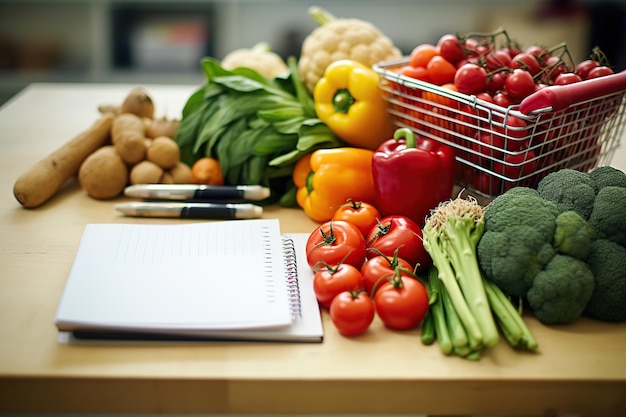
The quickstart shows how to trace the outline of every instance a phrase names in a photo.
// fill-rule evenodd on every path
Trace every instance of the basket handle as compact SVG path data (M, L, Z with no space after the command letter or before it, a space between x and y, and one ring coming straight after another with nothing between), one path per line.
M526 97L520 104L519 111L524 114L528 114L539 111L558 111L566 108L573 104L588 100L605 95L626 90L626 70L618 73L570 84L545 87Z

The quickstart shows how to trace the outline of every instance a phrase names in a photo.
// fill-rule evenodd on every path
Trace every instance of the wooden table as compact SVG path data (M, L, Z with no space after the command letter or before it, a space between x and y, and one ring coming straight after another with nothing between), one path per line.
M163 412L291 414L354 413L457 415L626 415L626 324L601 323L583 319L570 326L545 327L530 317L527 322L541 345L538 354L517 353L502 342L477 362L442 356L437 346L424 347L419 340L419 330L399 333L385 329L378 320L365 336L353 339L341 337L324 314L326 338L322 344L224 343L126 344L81 346L58 344L53 318L85 224L103 222L176 222L172 220L128 219L115 214L112 202L90 200L75 181L70 181L53 200L38 209L23 209L12 196L12 185L20 173L95 121L99 104L120 102L133 85L67 85L35 84L27 88L0 110L1 166L0 237L0 411L59 412ZM196 86L148 86L159 115L178 117L183 104ZM299 210L270 207L263 216L279 218L284 232L311 232L316 225ZM626 170L626 153L620 148L612 164Z

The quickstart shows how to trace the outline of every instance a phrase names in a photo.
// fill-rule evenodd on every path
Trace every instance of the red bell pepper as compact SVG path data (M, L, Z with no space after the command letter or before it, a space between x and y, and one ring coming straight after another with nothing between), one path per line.
M422 137L417 140L413 131L407 128L400 128L395 131L393 138L382 143L375 152L372 159L372 170L377 201L377 206L382 216L395 215L403 215L415 221L420 227L424 226L426 216L441 202L450 198L453 189L454 179L455 156L453 148L437 141Z

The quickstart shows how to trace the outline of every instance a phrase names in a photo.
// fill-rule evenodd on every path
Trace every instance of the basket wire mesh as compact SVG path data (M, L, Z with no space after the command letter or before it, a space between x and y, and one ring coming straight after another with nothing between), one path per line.
M457 164L455 182L463 188L486 197L492 198L515 186L525 186L535 188L540 180L549 173L564 168L569 168L586 172L597 166L609 164L619 144L626 117L626 91L618 91L573 104L566 109L558 111L544 110L531 115L522 114L516 104L505 108L470 95L401 75L397 70L407 64L404 60L376 64L374 68L381 76L380 88L388 104L388 111L397 126L411 128L418 136L431 138L455 148Z

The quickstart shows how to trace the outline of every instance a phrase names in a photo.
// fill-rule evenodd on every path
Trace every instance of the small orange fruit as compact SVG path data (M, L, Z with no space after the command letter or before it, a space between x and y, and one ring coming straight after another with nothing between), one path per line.
M191 172L191 182L195 184L218 185L224 185L224 180L221 170L221 165L217 159L209 157L204 157L199 159L192 165Z

